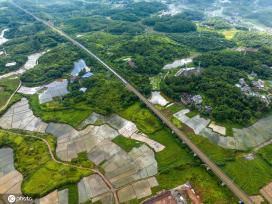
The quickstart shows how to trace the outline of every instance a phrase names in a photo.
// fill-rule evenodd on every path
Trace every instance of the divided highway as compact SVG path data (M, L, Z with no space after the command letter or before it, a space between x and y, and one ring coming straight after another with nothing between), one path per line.
M242 201L247 204L254 204L247 194L236 185L217 165L212 161L208 157L208 156L201 151L184 133L175 126L157 109L134 87L113 69L109 66L97 56L89 50L83 45L78 42L66 34L49 23L41 19L30 12L26 10L17 4L13 2L10 3L22 11L31 16L36 20L44 24L49 27L54 31L65 38L73 44L86 52L104 66L108 70L114 74L122 83L142 101L152 112L178 136L193 152L197 156L198 156L201 161L206 164L209 168L235 195Z

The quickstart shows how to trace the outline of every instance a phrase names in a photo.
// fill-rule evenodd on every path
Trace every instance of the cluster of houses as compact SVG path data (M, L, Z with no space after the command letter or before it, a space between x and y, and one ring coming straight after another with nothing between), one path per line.
M198 204L202 204L201 198L200 197L195 191L189 182L186 183L171 190L169 190L160 192L156 195L148 199L143 201L141 204L186 204L191 203Z
M259 79L256 79L257 75L256 75L253 71L249 77L253 79L255 78L256 80L252 80L251 82L251 86L248 84L244 78L240 78L239 81L240 82L234 85L239 88L245 95L250 96L259 97L262 101L268 105L272 102L272 95L270 94L264 94L265 90L265 83L263 80Z
M201 95L192 95L188 93L182 93L181 96L181 101L183 104L192 106L196 108L197 110L207 112L205 113L210 114L212 112L212 108L211 106L203 105L203 99Z

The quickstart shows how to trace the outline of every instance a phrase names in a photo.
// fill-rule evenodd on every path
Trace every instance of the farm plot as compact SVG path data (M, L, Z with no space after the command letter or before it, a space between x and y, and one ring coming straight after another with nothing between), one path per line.
M107 196L111 195L110 189L107 186L101 178L97 175L92 175L88 177L84 177L77 185L78 186L79 198L79 203L83 203L91 199L94 199L94 202L96 197L100 197L99 200L103 199L103 196L101 195ZM115 199L111 200L114 201L114 200Z
M94 113L82 123L86 126L86 125L91 124L93 125L102 123L103 124L107 124L114 128L114 129L118 131L119 134L127 138L128 138L142 142L146 144L152 148L155 152L159 152L163 150L165 147L161 144L151 139L145 134L140 132L137 127L134 123L123 118L115 114L113 114L107 117L105 117L99 114Z
M23 99L12 106L11 107L0 119L0 127L4 128L5 129L19 129L31 131L41 132L44 133L47 126L47 124L41 121L42 120L33 115L33 113L29 106L28 102L26 98L23 98Z
M190 112L187 108L174 114L174 116L183 123L193 129L196 134L203 136L207 138L211 141L224 148L230 149L245 150L261 145L266 142L272 139L272 128L271 124L272 120L272 115L261 119L252 126L240 129L233 128L233 137L227 136L219 133L225 133L225 129L219 126L210 125L209 128L207 127L210 121L210 120L202 118L198 115L191 118L185 115Z
M68 204L68 189L65 189L60 191L56 190L45 196L39 199L36 199L35 202L39 204Z
M23 180L23 177L20 172L17 171L14 167L13 150L10 148L1 148L0 151L0 194L12 194L10 193L17 194L21 194L21 184Z

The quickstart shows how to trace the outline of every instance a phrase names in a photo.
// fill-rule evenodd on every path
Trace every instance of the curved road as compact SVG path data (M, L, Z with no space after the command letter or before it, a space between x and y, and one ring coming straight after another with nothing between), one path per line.
M28 135L22 134L21 136L25 137L29 137L37 139L42 141L47 145L50 156L53 161L59 164L76 168L81 169L88 170L93 172L99 176L101 177L101 178L108 187L112 194L114 195L115 203L118 204L120 203L119 200L117 193L117 191L113 186L111 182L98 170L96 169L88 168L71 164L61 161L58 160L55 156L52 150L50 145L46 139L36 136L32 135ZM8 131L2 130L3 131L7 132Z
M9 104L13 97L17 92L20 88L22 84L20 80L20 82L18 86L11 96L10 96L8 100L4 106L3 105L1 109L0 107L0 112L5 109L6 109L6 108Z
M83 45L78 42L66 34L49 23L39 18L33 14L23 8L17 4L13 2L11 2L14 6L23 11L27 14L31 16L36 20L51 28L54 31L65 38L73 44L83 50L100 63L108 70L114 74L120 81L144 103L161 121L165 124L193 151L195 155L199 157L201 161L207 165L212 171L231 191L242 201L247 204L254 204L247 194L241 189L221 170L213 161L209 159L207 155L202 152L186 135L175 126L158 110L135 88L130 84L120 75L116 71L110 67L103 61Z

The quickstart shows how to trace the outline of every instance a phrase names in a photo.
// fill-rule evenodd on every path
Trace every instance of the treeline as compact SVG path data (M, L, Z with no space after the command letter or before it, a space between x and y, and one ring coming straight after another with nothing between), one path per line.
M39 64L33 69L26 71L21 77L22 82L29 86L32 86L39 85L53 81L53 80L61 77L65 74L71 71L73 67L73 62L79 59L84 55L81 53L75 48L69 44L65 44L67 45L61 45L57 48L53 49L44 55L39 59Z
M179 43L180 44L188 46L190 48L198 50L196 51L204 52L208 51L219 50L234 47L235 43L231 41L226 40L223 35L221 35L215 32L188 32L190 33L174 34L169 34L169 37L173 39Z
M127 65L127 69L132 69L138 73L150 75L158 74L162 69L164 65L171 62L176 59L189 55L188 50L172 41L168 38L164 36L154 35L150 35L146 36L138 36L128 41L121 44L114 52L112 59L117 58L124 56L131 56L132 60L135 64L134 68Z
M118 20L134 22L139 21L144 17L147 17L151 15L167 8L164 4L157 2L140 2L136 3L130 3L121 8L112 9L108 9L104 8L102 12L98 12L98 14L110 17L114 20Z
M93 108L95 112L106 115L119 112L126 108L134 103L137 99L132 93L125 89L123 85L118 81L110 75L103 73L97 73L90 78L78 80L71 84L70 83L69 89L70 93L64 97L63 104L68 107L72 106L80 102L85 102ZM82 87L86 87L89 90L85 93L78 90Z
M144 20L143 21L144 24L148 26L152 26L156 31L170 33L179 33L196 31L196 25L189 20L181 14L179 15L172 16L152 17L148 18Z
M179 101L182 93L200 94L204 99L203 106L212 106L212 111L209 116L218 122L228 122L246 125L250 123L254 118L259 117L263 113L267 111L267 107L256 97L250 97L241 93L240 89L233 85L238 82L240 77L246 77L246 73L231 67L210 66L212 67L205 68L200 76L184 77L169 77L163 82L162 87L163 93ZM207 113L204 108L201 111L202 114L207 116Z
M10 29L5 33L5 37L10 40L4 44L0 48L1 50L4 49L8 55L6 56L1 56L0 61L0 73L5 73L16 70L22 66L27 60L27 56L33 53L47 50L58 45L58 43L64 42L63 38L46 28L42 24L34 22L33 24L33 19L16 9L7 5L8 9L4 9L0 11L0 26L4 28ZM5 67L5 64L10 62L16 62L16 65L11 67Z
M134 56L134 52L129 53L125 50L120 51L120 50L124 44L130 44L134 37L127 35L114 35L106 33L101 32L97 32L92 34L87 36L87 35L79 39L81 42L83 44L91 50L98 54L102 58L110 65L115 69L124 77L132 83L144 94L149 95L151 91L151 86L149 80L149 76L138 72L134 69L129 66L127 60L123 59L130 57L130 53L133 57ZM154 50L158 43L154 43ZM146 50L147 53L152 50ZM134 57L132 59L134 62Z
M122 21L116 21L107 19L103 17L76 17L78 18L73 18L66 21L65 20L63 28L65 32L72 33L72 34L80 32L80 33L97 31L101 31L108 32L114 34L134 34L134 35L142 33L144 31L144 27L141 24Z
M24 55L15 55L14 57L8 56L1 56L0 59L0 75L4 74L8 72L14 71L18 69L22 66L23 66L27 59L28 58ZM14 66L8 67L4 66L8 63L11 63L12 62L16 62L16 65Z
M272 65L272 49L267 48L263 48L256 52L247 52L245 55L245 52L241 52L229 50L227 50L216 52L209 52L199 56L194 59L194 63L197 65L201 63L202 67L217 66L221 66L232 67L248 72L246 73L251 73L253 70L259 77L264 78L268 78L272 77L272 69L268 68Z
M240 32L236 33L233 40L237 42L239 45L248 47L259 48L265 46L272 47L272 36L269 34L261 33L251 31L253 32Z

